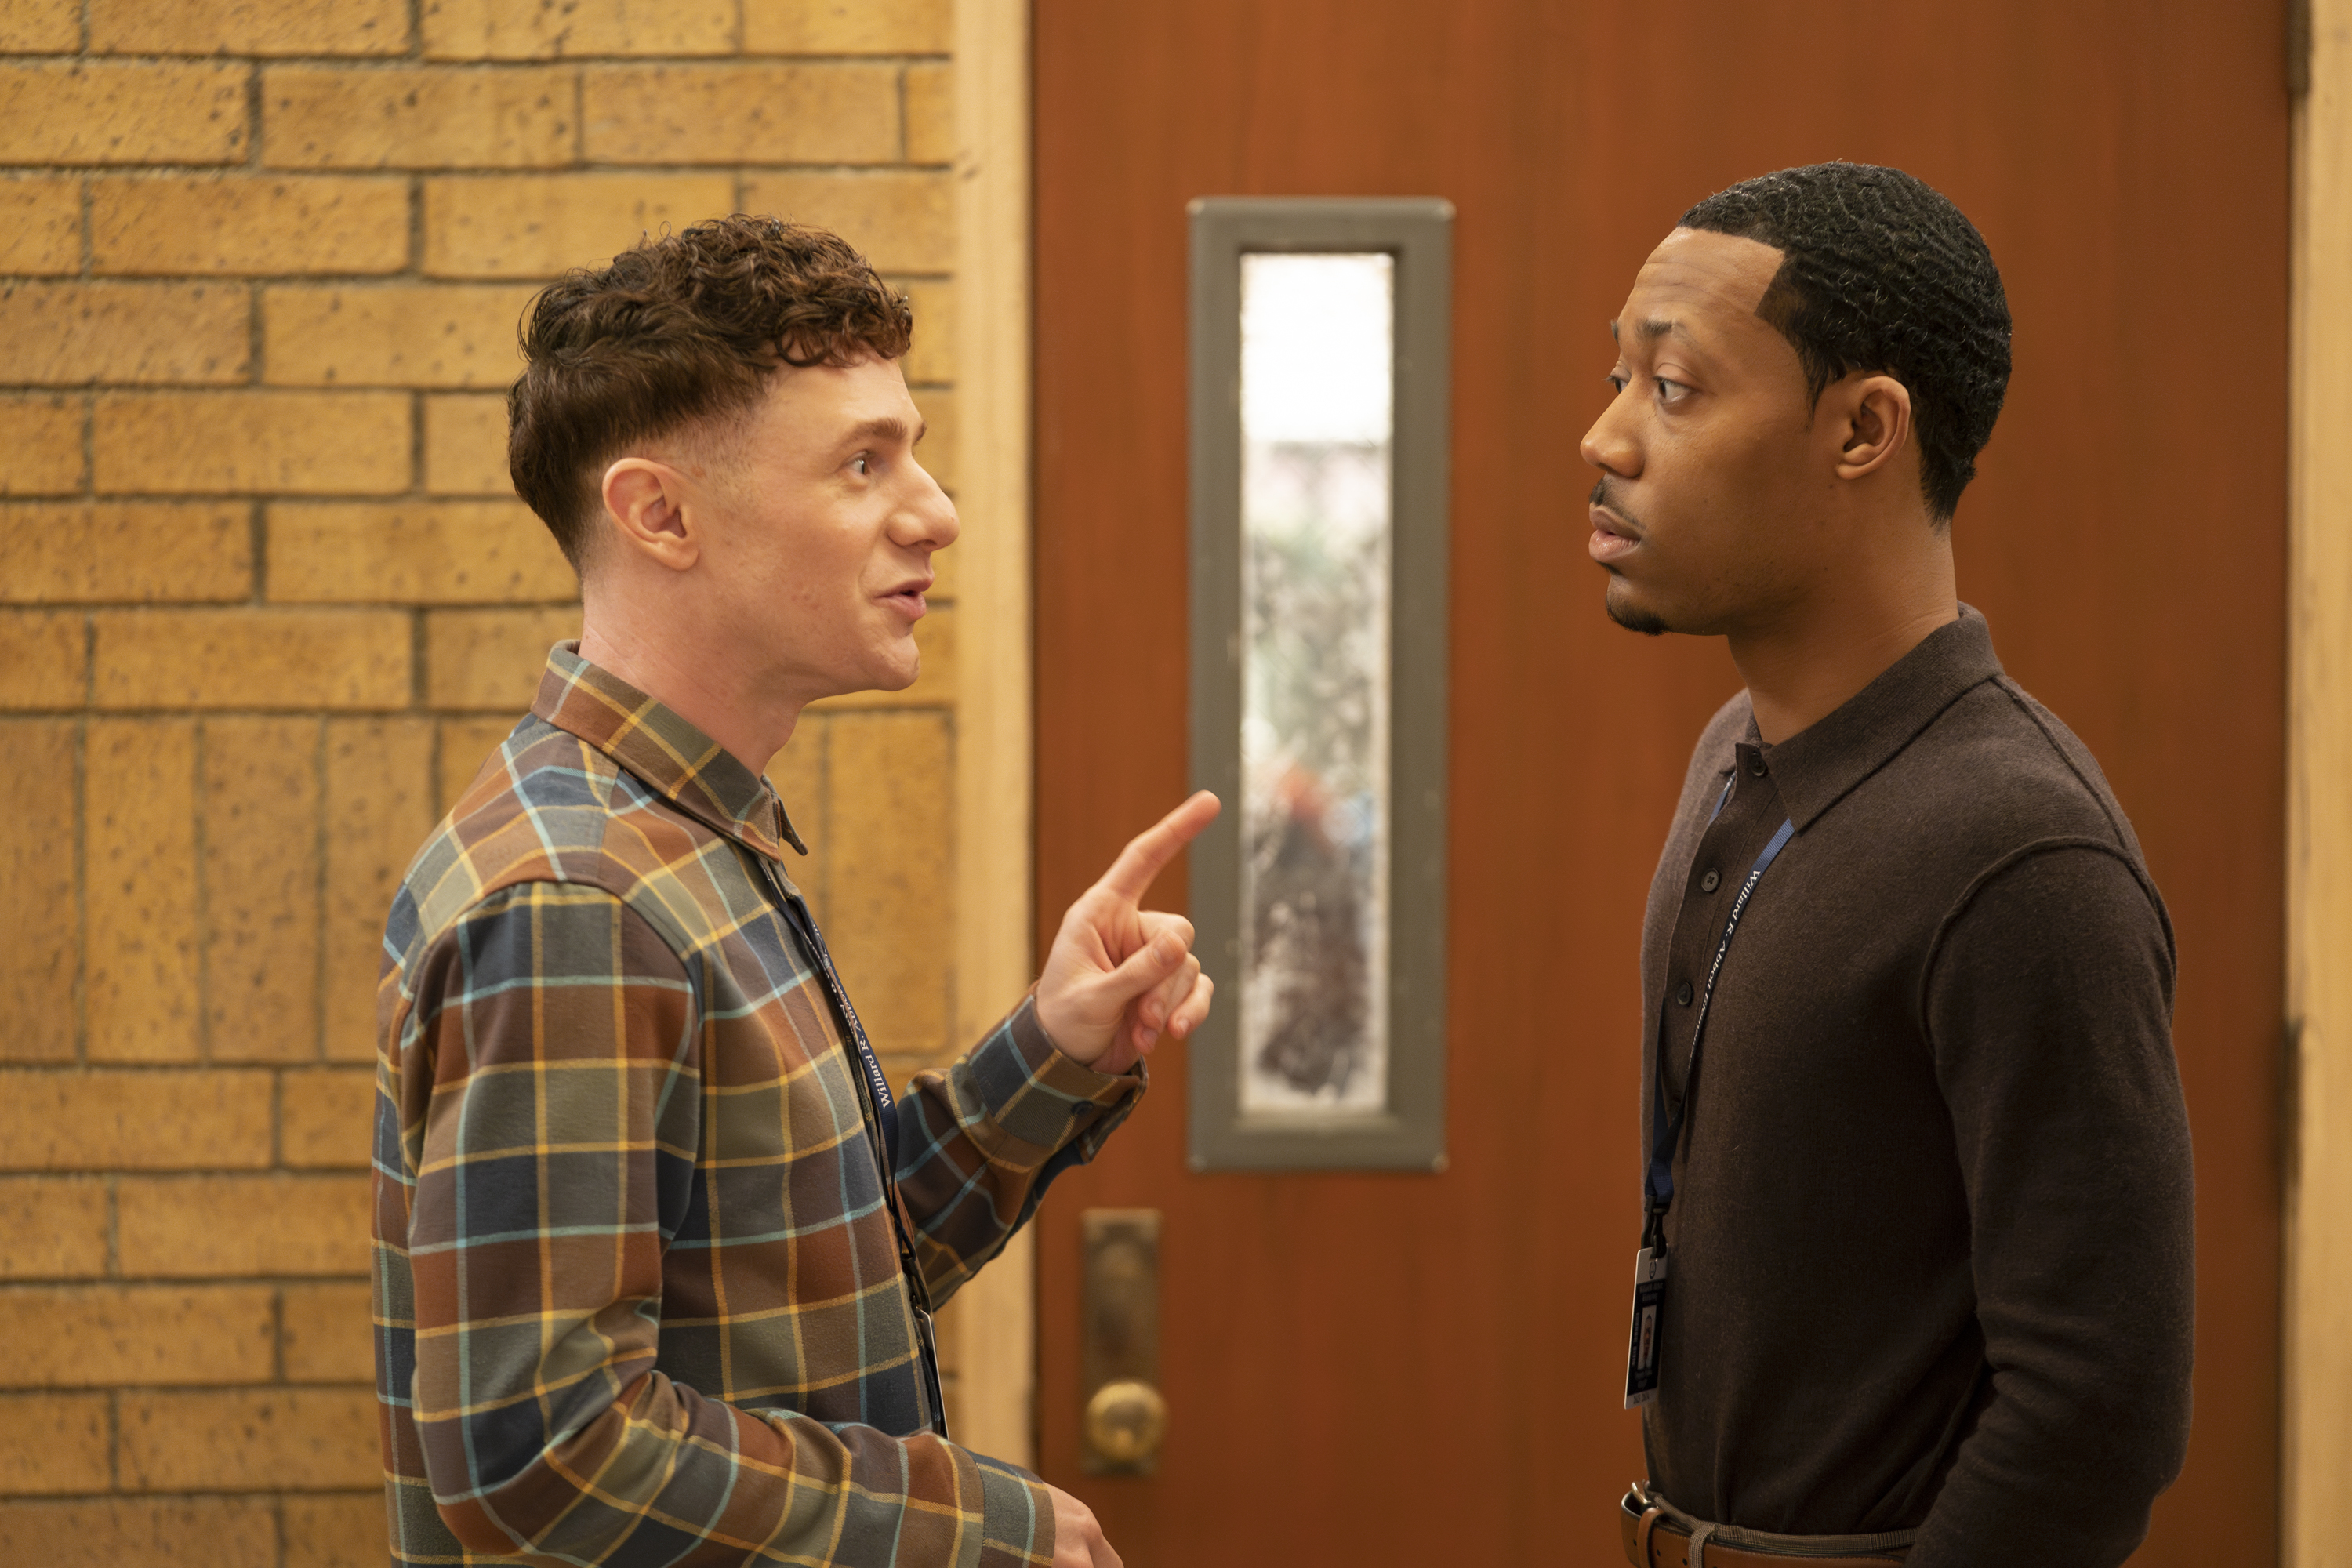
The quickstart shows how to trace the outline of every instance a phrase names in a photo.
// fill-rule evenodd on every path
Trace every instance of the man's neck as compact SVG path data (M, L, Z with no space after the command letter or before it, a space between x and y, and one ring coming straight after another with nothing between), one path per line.
M1943 572L1927 572L1899 591L1811 605L1757 630L1731 634L1728 648L1746 682L1759 734L1767 744L1776 744L1804 731L1840 707L1936 631L1959 618L1948 558Z
M641 634L625 616L602 615L591 605L585 618L580 646L580 657L667 706L707 735L753 773L761 773L791 737L803 703L787 697L749 689L749 674L729 659L700 657L699 651Z

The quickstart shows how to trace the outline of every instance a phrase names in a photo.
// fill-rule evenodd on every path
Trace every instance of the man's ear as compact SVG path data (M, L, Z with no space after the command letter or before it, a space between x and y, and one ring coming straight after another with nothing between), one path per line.
M671 571L686 571L698 561L703 546L702 531L687 494L690 483L679 470L652 459L625 457L610 464L604 476L602 489L605 524L622 545L644 554Z
M1858 479L1883 469L1913 442L1911 395L1903 384L1888 375L1874 374L1849 381L1839 389L1843 412L1839 422L1841 444L1835 472L1842 480Z

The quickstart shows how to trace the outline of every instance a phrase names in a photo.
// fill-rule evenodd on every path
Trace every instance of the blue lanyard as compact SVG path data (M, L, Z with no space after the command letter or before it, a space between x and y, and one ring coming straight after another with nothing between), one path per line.
M1643 1184L1647 1215L1643 1246L1663 1247L1663 1222L1674 1197L1672 1162L1690 1111L1699 1069L1704 1034L1712 996L1730 945L1759 879L1793 836L1793 821L1785 820L1758 857L1733 901L1699 997L1679 1106L1670 1116L1667 1110L1664 1074L1666 999L1662 995L1654 1063L1652 1149ZM1728 780L1714 812L1718 816L1732 789Z

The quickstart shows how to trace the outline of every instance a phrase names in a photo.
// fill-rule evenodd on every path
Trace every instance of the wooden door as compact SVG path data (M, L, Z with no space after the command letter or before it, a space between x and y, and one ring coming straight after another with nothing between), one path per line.
M1614 1563L1613 1499L1641 1469L1637 1426L1617 1399L1637 1197L1637 928L1656 852L1696 732L1737 679L1717 643L1634 638L1606 622L1584 544L1580 435L1602 403L1609 320L1644 256L1690 202L1749 174L1840 156L1904 165L1954 197L1983 230L2004 269L2019 331L2010 405L1956 522L1963 596L1987 612L2005 664L2093 746L2136 822L2179 932L2179 1046L2198 1143L2200 1338L2192 1454L2138 1562L2259 1563L2275 1559L2287 167L2281 8L2209 0L2147 5L2004 0L1861 12L1817 0L1673 7L1623 0L1037 0L1036 13L1038 907L1045 927L1126 837L1186 787L1185 202L1198 195L1435 195L1456 205L1448 1171L1436 1174L1192 1175L1184 1167L1184 1051L1162 1050L1150 1099L1096 1166L1064 1178L1040 1226L1040 1427L1044 1473L1091 1500L1132 1565ZM1078 1213L1090 1205L1163 1210L1162 1372L1173 1423L1156 1478L1089 1479L1079 1469Z

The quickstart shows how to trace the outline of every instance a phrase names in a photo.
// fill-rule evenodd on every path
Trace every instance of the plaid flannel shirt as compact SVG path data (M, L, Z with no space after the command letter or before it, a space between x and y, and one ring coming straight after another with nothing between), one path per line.
M553 651L534 707L417 855L393 905L379 1001L373 1268L378 1384L394 1563L415 1565L513 1558L572 1564L987 1565L1049 1562L1052 1510L1034 1478L933 1436L915 1318L875 1150L883 1147L820 964L778 904L782 844L800 845L768 784L666 708L562 647ZM949 1070L921 1074L897 1104L897 1192L929 1296L942 1302L1026 1220L1057 1171L1093 1156L1143 1089L1141 1074L1105 1077L1056 1053L1026 1002Z

